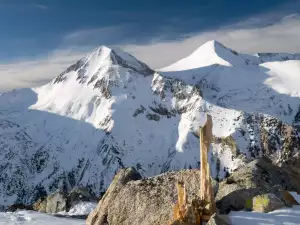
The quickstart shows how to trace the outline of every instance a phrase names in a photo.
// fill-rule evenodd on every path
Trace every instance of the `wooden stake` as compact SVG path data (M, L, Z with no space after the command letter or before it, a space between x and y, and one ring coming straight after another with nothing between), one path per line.
M212 117L209 115L207 115L207 119L206 123L202 129L200 126L200 132L199 136L200 138L200 148L201 176L200 197L203 202L205 202L205 205L210 204L209 211L211 215L216 212L216 206L215 204L213 191L210 176L210 170L208 160L208 155L212 138Z
M186 211L187 203L187 196L185 186L186 185L182 182L178 182L177 185L178 199L178 203L180 211L183 214L181 215L185 215Z

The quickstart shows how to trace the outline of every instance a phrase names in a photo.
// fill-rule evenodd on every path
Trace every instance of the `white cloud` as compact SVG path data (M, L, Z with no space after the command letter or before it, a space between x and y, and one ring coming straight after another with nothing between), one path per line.
M156 40L149 43L141 45L135 44L120 44L117 46L132 54L149 65L153 68L160 68L168 65L188 55L202 44L209 40L216 39L228 47L232 48L240 52L252 53L259 52L300 52L300 46L299 42L300 38L300 17L295 15L291 15L274 24L244 29L242 20L237 26L232 26L209 32L199 33L180 36L178 41L162 41ZM104 44L106 39L118 35L123 32L118 32L118 26L98 29L81 31L68 35L64 40L65 43L69 43L68 48L76 45L76 43L88 43L91 45L84 48L71 48L71 50L64 49L64 43L60 46L60 50L53 51L49 57L45 57L40 59L22 60L0 65L0 92L15 88L36 86L47 82L55 77L73 63L79 59L93 48L96 44L88 42L90 38L100 34L105 38L99 40ZM249 25L249 20L244 23ZM125 29L125 26L119 29Z
M48 82L59 74L72 64L85 55L83 52L63 51L54 51L51 56L40 59L32 60L23 60L15 62L4 64L0 64L0 76L1 80L0 85L0 92L7 91L16 88L30 87L42 85Z
M159 42L146 45L130 45L121 46L124 50L129 52L138 58L154 68L160 68L168 65L188 55L197 48L209 40L217 40L226 46L234 49L240 52L246 53L267 52L300 52L300 46L299 42L300 38L300 17L294 15L292 16L286 17L282 20L272 25L258 28L247 28L249 29L238 28L238 29L233 26L229 28L225 28L214 31L190 35L190 36L182 40L177 41Z

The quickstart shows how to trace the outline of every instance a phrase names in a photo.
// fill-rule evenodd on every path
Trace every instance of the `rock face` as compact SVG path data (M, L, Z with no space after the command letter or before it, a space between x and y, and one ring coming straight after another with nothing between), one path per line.
M268 193L274 193L278 197L282 199L281 194L283 190L293 191L300 192L300 171L287 167L279 167L273 164L267 158L262 158L251 162L244 167L232 173L230 177L227 178L219 184L219 189L216 198L217 202L217 206L221 213L229 213L230 210L240 210L244 208L246 201L258 195Z
M120 171L115 177L112 183L95 210L89 215L86 225L102 225L106 224L113 225L155 225L168 224L172 221L173 205L177 199L176 186L177 181L183 180L186 186L189 200L199 193L200 185L200 175L199 170L189 170L177 172L168 172L164 174L150 178L142 179L135 169L126 169Z
M86 188L80 187L75 187L70 193L66 193L61 191L57 191L52 194L48 196L44 199L40 199L33 205L33 209L37 211L52 214L57 213L63 211L67 211L72 207L79 203L84 201L89 202L97 202L98 198L90 193Z

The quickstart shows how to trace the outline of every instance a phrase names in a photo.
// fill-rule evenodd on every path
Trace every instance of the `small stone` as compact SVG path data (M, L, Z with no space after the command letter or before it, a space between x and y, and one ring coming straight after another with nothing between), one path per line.
M299 204L295 198L289 193L291 192L286 191L282 191L281 194L282 199L286 205L286 206L291 207L294 205L299 205Z
M283 208L285 206L283 202L277 197L272 193L268 193L270 194L259 195L254 197L253 200L253 211L267 213L273 211L277 209Z
M223 215L215 213L210 219L206 225L231 225L231 223L228 216L227 215Z

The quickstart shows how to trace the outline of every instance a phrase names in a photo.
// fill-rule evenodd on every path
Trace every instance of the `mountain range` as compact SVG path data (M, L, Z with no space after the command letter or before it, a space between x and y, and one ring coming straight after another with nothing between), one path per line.
M299 133L300 127L300 54L274 53L260 53L253 55L239 53L216 41L209 41L197 49L189 56L167 67L155 71L131 55L121 51L101 46L68 68L45 86L15 90L0 94L0 205L6 206L15 203L30 203L58 189L69 190L76 186L85 186L98 195L104 192L119 169L130 166L134 167L144 176L150 176L171 170L177 170L185 168L199 168L199 127L205 123L207 113L213 116L213 143L209 159L213 176L217 179L222 179L239 167L254 159L265 155L278 164L283 164L298 156L300 145Z

